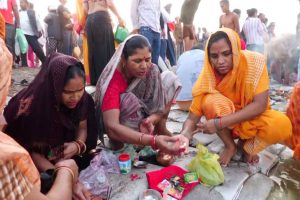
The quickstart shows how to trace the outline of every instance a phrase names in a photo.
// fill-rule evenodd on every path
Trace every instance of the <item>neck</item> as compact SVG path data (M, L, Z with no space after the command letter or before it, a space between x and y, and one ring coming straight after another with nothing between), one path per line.
M133 78L132 79L132 75L131 77L126 69L126 68L125 64L124 67L120 62L119 68L121 72L122 76L128 84L131 82Z

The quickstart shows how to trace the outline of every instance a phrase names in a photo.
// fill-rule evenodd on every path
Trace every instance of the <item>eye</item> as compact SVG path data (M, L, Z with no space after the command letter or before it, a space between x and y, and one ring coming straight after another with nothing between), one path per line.
M228 56L232 55L232 51L230 50L226 51L225 50L222 54L227 57Z
M219 58L218 57L218 54L210 54L210 58L215 59Z

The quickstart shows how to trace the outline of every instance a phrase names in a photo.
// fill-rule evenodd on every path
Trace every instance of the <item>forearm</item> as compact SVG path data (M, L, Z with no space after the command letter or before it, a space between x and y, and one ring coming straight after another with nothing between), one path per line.
M72 178L72 175L68 171L64 169L61 169L57 171L57 175L55 179L54 183L50 190L47 194L46 196L50 199L53 200L58 200L62 199L71 200L72 198L73 176Z
M54 169L55 167L54 165L41 154L34 152L30 153L30 154L35 165L40 172L43 172L49 169Z
M118 19L119 21L121 18L121 16L119 14L117 9L116 8L114 3L113 2L112 0L109 5L110 10L111 10Z
M253 102L252 102L239 111L231 114L227 116L221 118L222 124L222 128L227 127L246 121L250 120L258 116L265 111L266 108L262 109L261 106L261 104Z
M184 122L182 132L181 130L181 134L188 138L190 140L192 137L194 133L192 133L196 130L197 126L196 125L197 123L200 119L200 117L193 119L189 117L188 117L186 121Z
M154 113L152 114L147 118L152 122L153 125L156 125L162 118L163 117L162 114Z
M151 145L151 144L153 138L153 136L141 133L123 125L119 124L115 124L110 127L112 128L108 128L108 135L111 139L124 143L134 144L145 145Z

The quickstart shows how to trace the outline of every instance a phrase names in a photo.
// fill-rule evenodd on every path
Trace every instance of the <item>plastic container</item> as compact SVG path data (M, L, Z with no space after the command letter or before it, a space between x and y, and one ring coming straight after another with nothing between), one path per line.
M126 153L123 153L119 155L119 161L118 161L121 174L126 174L130 173L131 169L131 160L130 155Z

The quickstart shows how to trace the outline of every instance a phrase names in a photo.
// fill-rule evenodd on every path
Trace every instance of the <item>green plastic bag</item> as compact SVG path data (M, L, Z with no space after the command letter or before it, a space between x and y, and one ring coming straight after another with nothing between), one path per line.
M16 31L16 38L19 44L20 50L22 54L25 54L27 52L28 48L28 44L25 36L23 32L20 28L17 28Z
M222 184L224 181L224 175L221 167L218 161L219 156L216 154L209 152L207 148L200 144L198 145L197 146L198 152L195 158L190 162L188 166L188 170L192 172L196 172L198 177L204 184L210 186L214 186Z
M129 33L128 29L126 27L122 27L118 25L115 33L115 40L119 43L121 43L128 37Z

